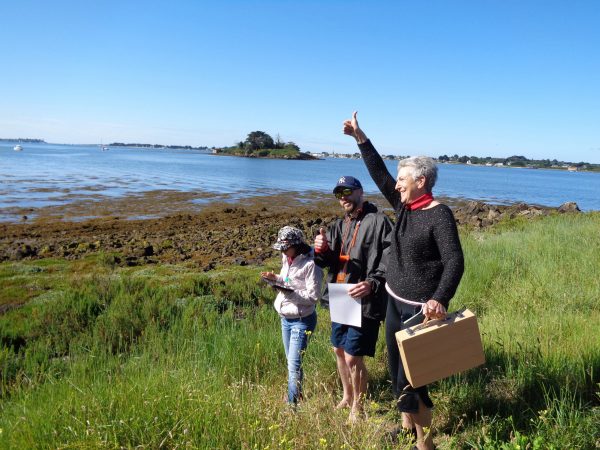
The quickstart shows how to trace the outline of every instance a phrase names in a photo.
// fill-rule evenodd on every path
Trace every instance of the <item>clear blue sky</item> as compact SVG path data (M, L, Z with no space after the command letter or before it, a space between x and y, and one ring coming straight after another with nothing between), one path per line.
M29 137L64 143L132 142L218 146L232 145L252 131L261 130L299 144L304 151L356 152L353 140L341 134L342 123L356 108L360 124L383 154L511 156L600 163L600 1L455 0L441 1L214 1L40 1L20 0L1 2L0 138Z

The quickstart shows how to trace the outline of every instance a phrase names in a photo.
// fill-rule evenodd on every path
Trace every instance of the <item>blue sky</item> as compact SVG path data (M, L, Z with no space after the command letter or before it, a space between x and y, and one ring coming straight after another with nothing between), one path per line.
M133 142L217 146L232 145L256 129L298 143L304 151L356 152L353 140L341 134L342 122L358 109L360 124L382 154L401 154L501 156L522 155L529 157L600 163L600 1L589 1L484 1L239 1L35 1L21 0L1 3L0 137L29 137L64 143Z

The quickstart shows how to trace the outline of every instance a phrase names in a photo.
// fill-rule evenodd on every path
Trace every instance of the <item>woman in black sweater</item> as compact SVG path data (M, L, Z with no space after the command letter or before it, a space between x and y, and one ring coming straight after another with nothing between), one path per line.
M397 179L393 178L387 169L383 160L359 126L354 112L352 119L344 122L344 133L356 139L364 161L372 178L386 198L394 208L397 218L394 228L386 278L389 298L386 319L386 339L390 372L394 394L403 417L402 426L416 434L418 449L433 449L431 433L425 433L423 427L428 428L431 424L431 410L433 406L426 386L414 389L406 379L395 336L396 332L403 328L406 320L420 313L431 319L444 317L450 300L456 291L464 269L463 254L454 218L450 208L434 200L431 192L437 178L437 167L430 157L412 157L399 162Z

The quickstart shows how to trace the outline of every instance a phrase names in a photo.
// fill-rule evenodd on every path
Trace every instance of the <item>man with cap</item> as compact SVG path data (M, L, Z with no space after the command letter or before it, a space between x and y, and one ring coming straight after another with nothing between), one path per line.
M315 240L315 263L322 268L329 268L327 283L348 283L353 285L348 292L352 298L361 298L362 319L360 327L332 322L331 341L336 358L337 367L343 388L343 397L336 408L350 407L350 421L358 420L362 411L362 402L366 394L368 375L363 356L374 356L380 324L384 319L387 303L387 294L385 290L385 268L384 253L390 244L389 238L392 227L391 220L371 203L364 200L362 186L359 180L351 176L342 176L337 182L333 192L344 212L344 217L337 220L326 229L322 227ZM322 298L324 306L328 306L329 299L327 289Z

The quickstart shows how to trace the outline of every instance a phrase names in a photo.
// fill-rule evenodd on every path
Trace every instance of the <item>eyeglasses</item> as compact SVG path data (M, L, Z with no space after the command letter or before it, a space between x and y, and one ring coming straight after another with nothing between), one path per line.
M335 194L334 194L337 199L341 199L343 197L351 196L354 190L349 188L345 188L335 192Z

